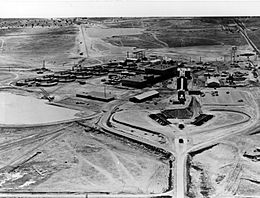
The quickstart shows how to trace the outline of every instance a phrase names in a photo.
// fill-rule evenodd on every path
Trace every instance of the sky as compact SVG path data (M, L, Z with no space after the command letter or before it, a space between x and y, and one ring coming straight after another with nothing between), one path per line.
M183 0L182 1L178 0L0 0L0 18L23 18L32 17L36 18L63 17L121 17L119 16L130 17L167 16L260 16L259 6L260 8L260 1L256 0L251 1L239 0Z

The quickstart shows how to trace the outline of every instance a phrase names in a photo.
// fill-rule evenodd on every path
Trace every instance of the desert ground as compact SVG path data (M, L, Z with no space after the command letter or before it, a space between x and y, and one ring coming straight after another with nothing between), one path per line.
M102 18L84 18L23 19L0 19L0 140L0 197L23 197L58 197L172 197L177 198L210 197L256 197L260 196L259 149L259 105L260 98L258 41L260 21L259 17L194 17ZM189 90L185 91L186 101L182 103L173 103L179 100L178 75L168 74L154 83L140 88L123 85L123 80L141 75L148 78L150 74L144 73L159 59L161 65L169 65L172 61L175 68L190 68L191 78L187 80ZM131 99L150 91L157 91L159 96L136 102ZM220 82L218 87L211 87L206 83L209 79L209 74ZM136 51L141 51L145 57L137 58ZM117 76L121 81L116 80L109 84L112 76ZM200 92L193 95L188 91ZM237 53L231 58L231 52Z

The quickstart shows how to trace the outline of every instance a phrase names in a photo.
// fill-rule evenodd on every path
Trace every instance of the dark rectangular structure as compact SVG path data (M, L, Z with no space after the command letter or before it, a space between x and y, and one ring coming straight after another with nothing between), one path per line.
M199 90L189 90L188 93L190 95L201 95L203 93Z
M177 90L181 90L179 89L186 90L187 92L188 88L187 85L187 81L186 77L182 76L178 78L177 81Z
M147 67L145 68L145 72L148 74L155 74L160 75L164 77L173 77L177 76L177 67L176 65L160 64L161 65L150 66L152 67Z
M143 77L143 75L137 75L135 76L126 78L121 80L122 86L124 86L138 88L143 88L147 86L148 84L148 80Z
M151 74L147 75L143 74L139 74L141 75L137 75L126 78L121 81L122 82L122 86L132 87L137 88L143 88L156 83L160 81L163 78L159 75L153 75Z

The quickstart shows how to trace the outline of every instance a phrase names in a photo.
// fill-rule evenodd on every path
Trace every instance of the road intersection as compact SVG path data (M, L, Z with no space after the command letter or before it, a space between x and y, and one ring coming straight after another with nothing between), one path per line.
M191 153L199 150L217 144L221 140L228 137L236 134L249 133L249 129L257 123L259 119L259 108L257 103L253 100L251 104L256 113L255 115L249 115L236 109L236 107L232 108L226 108L225 111L234 111L237 113L248 116L248 118L239 124L223 127L218 127L211 131L207 130L203 131L203 133L214 133L214 137L195 145L192 144L192 135L188 134L186 130L181 131L180 130L177 137L174 133L171 137L168 137L169 140L173 140L170 147L166 147L162 145L152 141L146 139L137 135L135 136L129 133L124 133L112 127L111 121L111 117L118 109L122 102L114 103L105 109L108 109L104 114L99 121L98 126L103 130L109 133L110 132L139 142L145 144L155 147L170 153L173 157L175 165L173 176L174 179L172 189L166 192L154 195L148 194L145 196L151 197L164 195L179 198L183 198L187 197L187 180L186 176L187 174L187 170L186 166L188 155ZM215 107L216 112L219 107ZM251 99L253 98L250 92ZM142 197L145 195L138 195ZM127 197L131 195L127 195ZM218 110L221 111L221 109Z

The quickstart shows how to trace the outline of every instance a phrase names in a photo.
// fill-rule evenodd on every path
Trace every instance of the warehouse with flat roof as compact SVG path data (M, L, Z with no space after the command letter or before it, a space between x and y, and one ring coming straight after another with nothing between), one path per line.
M148 67L145 68L145 73L150 74L155 74L160 75L164 77L172 77L177 76L177 65L163 64L159 64L161 65L156 65Z
M78 93L77 92L76 97L86 98L88 99L97 100L105 102L109 102L115 99L115 95L111 94L112 93L107 93L103 92L91 91L93 92L85 93L87 92Z
M152 98L157 97L159 96L159 92L155 90L150 90L152 91L148 91L141 94L135 96L129 99L131 102L142 102Z
M139 75L131 76L130 77L122 79L121 84L122 82L122 86L132 87L137 88L143 88L150 85L154 84L160 81L161 80L161 76L159 75L148 74L144 75L143 74Z

